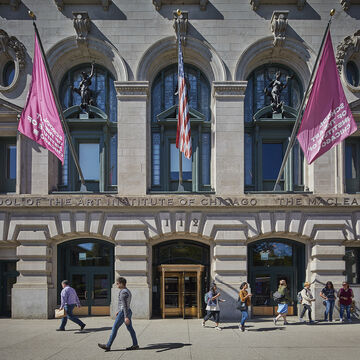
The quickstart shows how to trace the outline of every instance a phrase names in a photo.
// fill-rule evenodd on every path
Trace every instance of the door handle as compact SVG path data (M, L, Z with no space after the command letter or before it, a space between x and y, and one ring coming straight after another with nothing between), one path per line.
M87 291L85 291L84 294L85 300L88 300L87 295Z

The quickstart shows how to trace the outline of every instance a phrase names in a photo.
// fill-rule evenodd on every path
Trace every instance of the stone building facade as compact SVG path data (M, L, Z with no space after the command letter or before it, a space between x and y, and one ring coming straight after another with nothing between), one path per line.
M5 286L1 287L0 301L3 312L15 318L50 318L59 302L60 281L67 277L79 293L87 314L115 314L117 290L113 282L117 276L125 276L133 293L133 313L138 319L162 316L200 316L203 308L203 293L214 280L227 301L222 308L222 318L236 318L235 304L240 283L247 280L254 294L252 315L272 315L275 309L271 296L281 278L288 279L294 301L304 281L310 281L317 300L313 306L316 319L322 319L324 308L318 293L329 279L338 289L346 278L355 292L354 317L360 309L360 131L307 166L298 148L294 148L278 191L271 191L302 97L309 81L331 9L335 8L331 31L338 68L346 95L356 121L360 123L360 30L358 1L286 0L188 0L114 0L110 1L50 0L0 1L0 279ZM24 106L31 79L34 36L32 23L27 16L28 9L34 11L51 72L85 175L88 192L82 192L69 154L63 167L54 156L17 132L19 116ZM175 152L177 47L174 25L178 8L183 12L179 33L183 40L185 70L190 84L190 114L194 149L192 161L183 163L185 191L177 192L179 160ZM285 109L280 120L273 117L263 89L278 70L292 78L283 97ZM78 86L82 71L88 72L93 61L96 69L91 88L95 102L85 114L79 107L79 99L70 86ZM176 264L176 270L164 267Z

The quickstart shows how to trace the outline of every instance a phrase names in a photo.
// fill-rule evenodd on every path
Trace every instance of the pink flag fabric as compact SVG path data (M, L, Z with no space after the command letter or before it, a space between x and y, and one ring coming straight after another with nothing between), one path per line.
M357 126L354 120L344 93L337 69L335 59L330 32L329 30L325 43L324 48L317 72L297 137L303 151L306 159L309 164L353 133L357 130Z
M35 41L32 80L30 87L26 104L20 118L18 129L21 133L33 140L56 155L63 164L64 162L64 135L59 116L42 56L37 36L35 34Z

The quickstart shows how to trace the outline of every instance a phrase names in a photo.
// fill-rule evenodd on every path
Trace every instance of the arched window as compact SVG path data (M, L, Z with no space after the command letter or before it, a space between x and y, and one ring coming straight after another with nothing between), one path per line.
M82 71L90 75L91 69L91 64L83 64L68 71L62 80L59 93L73 142L78 155L81 168L86 182L87 190L98 192L115 191L117 183L117 102L113 76L109 71L99 65L95 65L90 87L93 103L86 112L80 108L81 96L71 88L78 88L82 77ZM71 154L66 146L64 165L60 167L59 190L76 191L80 190L80 181Z
M354 87L358 87L359 85L359 71L356 63L352 61L348 61L346 65L346 76L348 83Z
M2 86L7 87L11 85L14 79L15 73L15 63L12 59L5 64L5 65L3 69L2 80Z
M152 191L176 191L178 187L179 173L179 159L178 150L175 145L176 139L178 104L177 85L177 63L162 70L155 79L152 88L151 118L152 140ZM193 154L190 160L182 156L183 180L185 191L196 192L211 191L210 178L211 132L210 91L210 84L201 71L189 65L184 65L184 71L190 88L188 92Z
M303 95L302 85L294 71L282 65L276 64L268 64L255 69L248 78L248 83L245 96L245 137L244 141L245 163L245 191L268 191L272 190L279 172L283 158ZM292 191L303 190L303 157L297 141L293 148L280 183L280 190ZM275 77L279 70L281 74L281 81L285 84L287 76L291 78L281 93L281 100L284 105L282 114L273 114L270 97L266 95L264 90Z

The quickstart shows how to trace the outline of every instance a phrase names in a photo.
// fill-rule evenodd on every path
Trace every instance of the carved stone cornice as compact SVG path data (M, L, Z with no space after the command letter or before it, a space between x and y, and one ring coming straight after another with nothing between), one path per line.
M271 30L274 36L273 46L283 46L286 36L286 30L288 23L288 17L289 11L287 10L275 10L272 15L271 22Z
M340 0L340 3L344 10L347 11L349 10L351 5L356 4L360 4L360 0Z
M61 11L64 9L65 5L101 5L103 8L103 10L107 11L111 2L111 0L89 0L85 1L81 0L54 0L55 3L59 11Z
M190 5L199 4L201 10L206 10L207 5L209 1L210 0L152 0L153 4L158 12L161 9L162 5Z
M178 27L181 38L181 41L184 46L186 45L186 38L188 30L188 11L182 11L180 15L175 11L173 13L174 24L173 25L176 35L177 38L178 36Z
M17 61L19 65L19 68L22 69L25 67L25 54L26 50L24 45L14 36L9 36L4 30L0 29L0 53L3 52L7 54L12 58L11 49L14 51L16 59L13 61Z
M213 84L213 93L215 97L219 99L224 98L244 97L247 85L247 81L214 81Z
M90 31L91 26L91 22L87 12L73 12L73 24L77 34L76 39L79 42L86 42Z
M255 11L259 9L260 5L296 5L298 9L299 10L303 10L306 4L306 0L250 0L250 4L253 10Z
M114 84L117 94L117 98L120 100L129 100L135 98L146 100L148 96L149 88L149 82L147 81L125 81L127 82L116 81Z
M336 57L336 62L339 73L340 74L341 74L344 63L347 57L351 55L352 53L360 51L360 29L351 36L349 36L345 37L343 41L337 46Z

